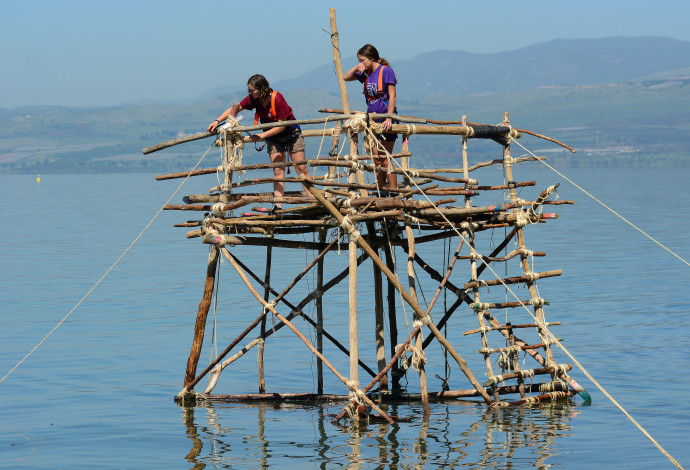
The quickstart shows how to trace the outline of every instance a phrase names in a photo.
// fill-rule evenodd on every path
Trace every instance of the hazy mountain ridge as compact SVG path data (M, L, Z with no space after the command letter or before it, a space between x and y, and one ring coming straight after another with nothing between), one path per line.
M682 152L690 125L690 43L662 38L609 38L598 40L557 40L513 51L494 54L475 54L459 51L436 51L393 63L399 82L399 108L403 114L439 119L459 119L463 113L474 122L500 122L504 111L509 111L514 126L549 134L579 149L642 154L646 152ZM117 169L177 169L208 147L208 141L180 146L145 157L140 154L141 148L182 135L201 131L230 104L244 97L244 86L235 91L185 105L158 104L93 107L34 106L0 110L0 171L85 171ZM333 64L326 64L294 80L275 81L272 85L283 92L299 118L316 117L318 108L342 106ZM449 138L415 138L417 151L441 156L455 152L458 143ZM348 85L351 109L364 109L360 85L355 82ZM262 156L248 151L250 159ZM320 144L312 139L311 148Z

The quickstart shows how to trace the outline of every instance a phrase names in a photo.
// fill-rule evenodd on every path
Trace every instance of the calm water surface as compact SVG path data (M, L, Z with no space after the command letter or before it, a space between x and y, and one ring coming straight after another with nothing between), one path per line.
M309 405L287 403L219 404L182 409L172 399L180 390L206 267L207 247L185 237L186 230L171 225L197 216L192 213L164 212L98 287L52 336L0 385L0 468L453 468L674 468L669 462L578 369L571 374L594 398L588 407L578 396L569 402L491 410L475 399L433 404L430 418L424 421L419 404L388 405L387 411L411 421L394 425L336 426L330 420L343 404ZM546 320L564 322L554 330L577 360L682 465L690 468L690 414L683 395L690 386L690 288L690 268L615 217L547 168L517 168L516 180L538 180L537 187L522 190L527 200L547 186L560 181L559 198L576 200L575 206L551 206L561 218L526 230L528 248L549 255L535 260L534 272L563 268L561 278L539 280L540 295L551 302ZM0 376L4 376L70 311L137 236L181 182L158 182L144 173L100 175L43 175L38 185L35 175L0 175L3 198L0 237ZM690 222L682 207L690 197L687 182L690 170L686 169L564 170L572 179L688 261ZM317 365L302 343L285 328L266 342L267 389L273 392L315 391ZM220 271L221 288L215 313L218 346L221 350L260 310L243 288L227 262ZM476 318L470 311L457 311L447 333L480 380L485 380L477 336L462 336L462 331L476 327ZM255 350L225 370L215 393L251 393L257 391ZM370 261L360 268L361 358L374 366ZM347 281L330 292L325 327L347 345ZM274 251L273 279L279 292L312 258L313 253ZM432 345L428 350L430 390L439 390L445 372L442 351ZM421 256L441 270L445 252L456 249L455 240L418 247ZM264 249L236 247L232 252L262 276ZM191 180L172 202L179 202L184 194L203 193L216 184L215 176ZM327 277L347 267L346 246L340 254L328 255ZM288 297L295 304L316 284L311 272ZM347 376L347 357L326 345L326 356ZM460 371L451 364L450 388L470 388ZM421 294L429 301L436 287L420 269ZM344 393L342 385L326 371L326 393ZM489 247L503 241L503 229L482 236ZM482 298L504 302L505 292L493 287ZM404 384L411 393L419 390L418 381L411 372ZM397 320L403 331L412 320L409 307ZM483 194L476 203L498 203L499 194ZM491 172L477 175L482 183L499 183ZM450 279L462 285L467 274L459 272ZM211 348L204 348L201 366L212 356ZM296 323L314 341L314 333L296 319ZM436 312L454 299L441 297ZM572 362L557 350L558 363ZM518 313L513 322L532 322Z

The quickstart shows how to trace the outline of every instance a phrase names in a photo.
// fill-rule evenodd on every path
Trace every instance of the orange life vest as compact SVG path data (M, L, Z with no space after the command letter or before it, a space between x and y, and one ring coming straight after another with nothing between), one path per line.
M278 93L274 90L271 94L271 100L270 111L271 115L275 118L276 121L278 121L275 105L276 93ZM259 116L258 112L255 112L255 114L254 125L258 125L259 121Z

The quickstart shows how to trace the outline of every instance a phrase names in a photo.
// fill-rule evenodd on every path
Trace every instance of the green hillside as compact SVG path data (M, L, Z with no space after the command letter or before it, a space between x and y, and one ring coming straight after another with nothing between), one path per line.
M503 94L465 95L429 95L417 101L400 100L399 107L401 114L441 120L459 120L463 114L472 122L499 123L505 111L509 112L512 125L556 138L575 148L578 153L561 152L559 146L525 135L520 142L532 151L546 155L560 165L617 166L687 165L687 136L690 131L690 75L665 75L633 82L575 87L547 87ZM238 95L225 95L188 106L151 105L94 108L34 107L0 111L0 172L151 171L177 171L195 164L211 143L210 139L182 145L146 156L141 154L142 148L183 135L201 131L230 104L242 97ZM435 165L457 155L460 139L447 137L414 136L410 144L419 166ZM286 98L299 118L315 117L320 107L340 107L340 97L331 92L302 89L285 91ZM471 158L475 161L496 157L499 151L494 143L472 142ZM265 160L265 155L246 149L246 161ZM315 156L320 143L318 138L308 141L308 155ZM361 95L351 93L351 107L362 108ZM247 113L246 122L253 118Z

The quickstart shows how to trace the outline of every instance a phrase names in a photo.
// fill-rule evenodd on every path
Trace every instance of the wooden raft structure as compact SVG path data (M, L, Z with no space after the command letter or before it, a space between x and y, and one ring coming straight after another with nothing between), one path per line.
M334 10L330 11L334 58L341 86L343 110L320 110L330 114L325 118L240 127L236 122L216 136L216 145L224 149L221 166L158 176L158 180L217 173L224 181L206 194L185 195L183 204L165 205L166 210L196 211L201 217L175 225L192 229L186 235L210 246L203 297L200 302L182 391L175 397L178 402L264 400L342 400L347 402L337 420L347 415L354 420L373 417L395 422L379 405L388 401L421 401L427 414L430 401L478 397L493 406L566 399L577 394L589 401L589 394L569 375L572 365L557 362L549 328L561 322L545 322L544 307L549 303L539 296L537 280L561 275L561 269L533 273L529 260L546 254L528 249L524 229L557 218L557 214L542 212L543 206L573 203L549 200L557 185L548 187L529 200L521 199L518 192L536 186L536 181L514 181L513 166L539 157L512 158L510 144L522 134L510 126L507 112L500 125L482 125L461 121L449 123L399 116L391 131L406 138L413 134L456 135L463 144L456 168L415 169L414 158L404 143L402 152L388 156L398 178L399 189L377 188L375 173L387 170L375 167L370 153L374 135L382 131L371 116L350 113L340 62ZM262 310L199 374L197 370L220 259L225 257ZM303 393L267 393L264 376L264 343L285 326L301 339L317 360L317 390ZM330 136L330 155L297 162L243 165L232 159L249 139L242 132L292 124L319 128L302 130L305 138ZM360 361L357 298L358 269L367 258L373 262L376 366ZM258 345L258 394L212 394L222 370ZM425 348L438 341L453 368L460 368L467 380L466 389L428 391ZM268 177L232 181L239 172L258 171L303 164L323 174L309 182L301 177L279 179L289 188L280 199L271 193L246 192L251 186L277 181ZM346 308L327 303L329 290L347 278L349 283L349 343L343 344L325 329L325 304L331 314ZM280 292L271 277L274 249L314 251L318 253ZM477 347L465 353L481 354L486 370L474 373L456 347L459 331L442 333L452 315L463 308L474 318L461 336L477 337ZM416 247L457 236L460 242L445 269L438 270L417 254ZM474 139L489 139L497 143L500 158L469 166L468 143ZM238 253L246 245L266 247L265 274L261 277L240 260ZM348 266L330 280L324 278L324 260L342 243L348 246ZM415 265L437 284L435 293L424 309L418 300ZM530 298L494 301L484 288L524 286ZM297 303L287 298L294 286L311 270L316 270L316 287ZM475 250L477 236L501 227L506 237L488 253ZM492 311L514 309L527 310L534 320L524 324L502 323ZM396 295L415 313L412 332L401 337L398 327L399 311ZM325 339L349 358L349 372L340 372L324 355ZM493 166L501 169L502 184L482 184L470 176L474 170ZM330 370L347 393L324 395L324 367ZM404 393L399 380L413 369L419 376L420 394ZM280 203L284 206L276 212L240 212L250 205ZM206 132L144 149L146 154L185 141L212 136ZM501 266L515 262L519 275L501 278L491 266ZM450 281L459 259L468 266L461 283ZM495 195L495 205L473 205L473 199L481 193ZM444 291L452 296L453 304L441 311L436 302ZM534 359L533 368L522 368L518 359L521 353ZM209 384L202 393L193 390L210 373ZM395 250L406 252L405 262L396 264ZM305 336L294 320L301 319L310 331ZM267 317L272 316L280 322L267 329ZM304 313L308 305L316 311L316 319ZM387 284L388 298L386 313L383 275ZM537 334L532 342L522 338L531 332ZM312 233L313 243L298 238ZM337 151L349 143L347 156ZM372 377L361 382L360 371ZM390 336L385 338L385 316ZM509 243L518 247L506 253ZM403 283L396 273L408 278Z

